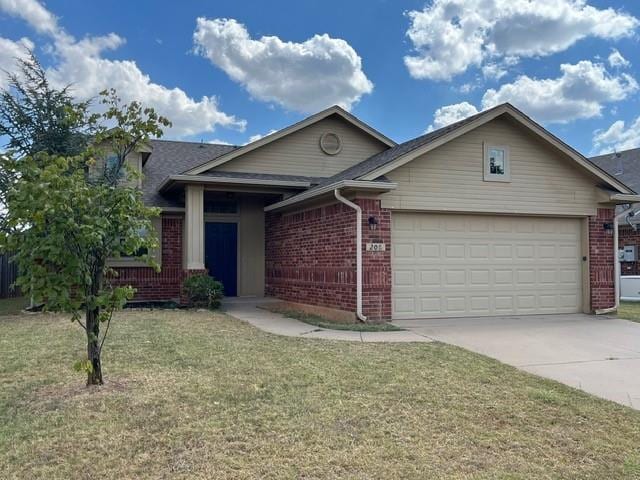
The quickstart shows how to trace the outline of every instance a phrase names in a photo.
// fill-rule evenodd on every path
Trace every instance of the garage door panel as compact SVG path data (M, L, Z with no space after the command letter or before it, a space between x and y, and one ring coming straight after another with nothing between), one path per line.
M563 219L532 217L506 217L394 213L392 238L393 298L393 313L395 318L414 318L456 316L475 316L509 314L567 313L580 311L582 268L580 253L580 221L576 219Z

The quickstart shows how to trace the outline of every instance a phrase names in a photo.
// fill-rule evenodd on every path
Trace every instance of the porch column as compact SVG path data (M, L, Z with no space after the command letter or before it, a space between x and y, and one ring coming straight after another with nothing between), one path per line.
M204 263L204 218L203 189L203 185L187 185L185 191L185 215L186 221L185 225L186 253L186 268L189 270L202 270L205 268Z

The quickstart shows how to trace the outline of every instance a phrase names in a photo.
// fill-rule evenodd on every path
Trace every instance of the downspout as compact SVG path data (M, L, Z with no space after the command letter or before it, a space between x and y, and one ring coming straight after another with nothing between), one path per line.
M634 203L631 207L626 209L622 212L614 216L613 229L613 248L614 270L614 294L615 302L613 307L604 309L596 310L595 314L605 314L617 311L620 305L620 281L621 269L618 255L619 247L618 245L619 241L619 233L618 231L620 219L624 218L636 212L640 206L640 205Z
M356 294L356 315L359 320L366 323L367 317L363 315L362 307L362 286L363 282L362 261L362 211L360 206L348 200L342 196L339 189L335 189L334 194L336 199L356 211Z

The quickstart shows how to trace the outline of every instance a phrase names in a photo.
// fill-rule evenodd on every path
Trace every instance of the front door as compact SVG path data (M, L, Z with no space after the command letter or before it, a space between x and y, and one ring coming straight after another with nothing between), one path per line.
M205 266L208 270L210 275L223 284L225 296L233 297L237 295L237 223L206 222L205 227Z

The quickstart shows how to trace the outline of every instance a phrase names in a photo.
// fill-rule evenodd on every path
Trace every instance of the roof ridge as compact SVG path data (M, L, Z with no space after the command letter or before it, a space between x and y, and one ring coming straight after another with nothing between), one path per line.
M640 146L623 150L615 150L590 157L588 159L592 159L604 157L615 155L619 155L629 153L629 152L640 151Z
M208 146L206 145L215 146L223 146L228 147L239 148L239 146L237 145L222 143L215 143L199 141L184 141L180 140L160 139L151 139L148 141L155 142L175 143L179 144L200 145Z

